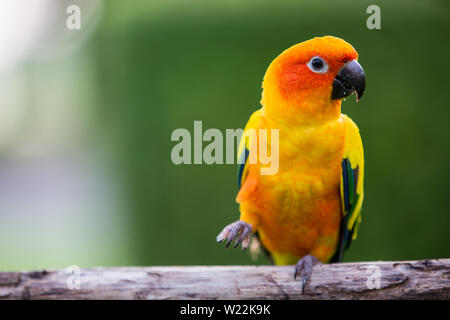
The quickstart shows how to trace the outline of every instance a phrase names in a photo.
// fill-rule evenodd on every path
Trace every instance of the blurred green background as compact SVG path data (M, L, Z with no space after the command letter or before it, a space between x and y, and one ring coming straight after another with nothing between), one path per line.
M1 5L0 31L0 112L0 270L109 265L265 264L264 257L252 262L248 254L216 244L215 237L222 227L238 218L236 174L236 165L174 165L171 161L171 132L178 127L193 130L193 120L203 120L203 128L242 128L253 111L259 108L262 76L272 59L289 46L315 36L332 35L343 38L356 48L368 79L365 97L357 105L352 98L343 103L343 111L359 125L365 148L366 166L365 199L359 236L345 256L345 261L439 258L450 256L450 197L448 188L450 167L450 118L449 1L237 1L118 1L77 1L41 0L28 3L10 0ZM66 6L77 3L81 9L81 30L67 30ZM381 30L368 30L366 9L372 3L381 7Z

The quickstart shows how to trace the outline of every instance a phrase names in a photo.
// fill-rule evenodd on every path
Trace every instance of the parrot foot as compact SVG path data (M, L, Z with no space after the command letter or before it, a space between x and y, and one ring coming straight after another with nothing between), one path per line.
M302 284L302 295L303 293L308 281L309 281L312 273L313 266L317 264L321 264L321 262L315 257L311 255L306 255L298 261L295 267L294 278L295 279L297 278L297 274L301 276Z
M235 241L234 248L235 248L242 243L242 250L244 251L249 245L251 239L252 229L251 225L239 220L230 224L223 229L216 238L217 242L221 242L227 238L226 247L227 249L233 240Z

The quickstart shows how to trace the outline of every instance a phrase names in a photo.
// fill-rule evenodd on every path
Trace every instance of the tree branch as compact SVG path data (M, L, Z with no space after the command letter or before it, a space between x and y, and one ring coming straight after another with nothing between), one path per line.
M392 262L371 262L316 265L310 281L302 296L300 282L293 279L294 266L186 266L164 267L122 267L81 269L79 274L65 270L22 272L0 272L0 299L450 299L450 259Z

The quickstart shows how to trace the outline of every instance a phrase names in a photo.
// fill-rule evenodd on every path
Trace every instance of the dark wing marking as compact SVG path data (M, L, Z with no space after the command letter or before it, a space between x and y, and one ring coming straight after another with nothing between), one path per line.
M246 165L247 165L247 161L249 156L249 150L244 145L244 149L240 156L239 160L238 171L238 187L239 191L241 189L244 170Z
M350 229L347 228L348 221L352 215L360 196L356 191L357 189L359 174L359 166L353 169L348 158L342 160L342 174L344 210L345 210L342 220L340 228L339 241L337 250L330 262L338 262L342 261L344 250L349 248L351 243L352 237L356 224Z

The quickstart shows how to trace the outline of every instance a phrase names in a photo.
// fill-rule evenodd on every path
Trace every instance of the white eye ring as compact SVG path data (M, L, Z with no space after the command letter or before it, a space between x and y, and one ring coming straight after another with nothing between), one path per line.
M316 57L311 58L307 65L310 70L314 72L319 74L323 74L327 72L328 70L328 66L324 59L318 56L314 56Z

